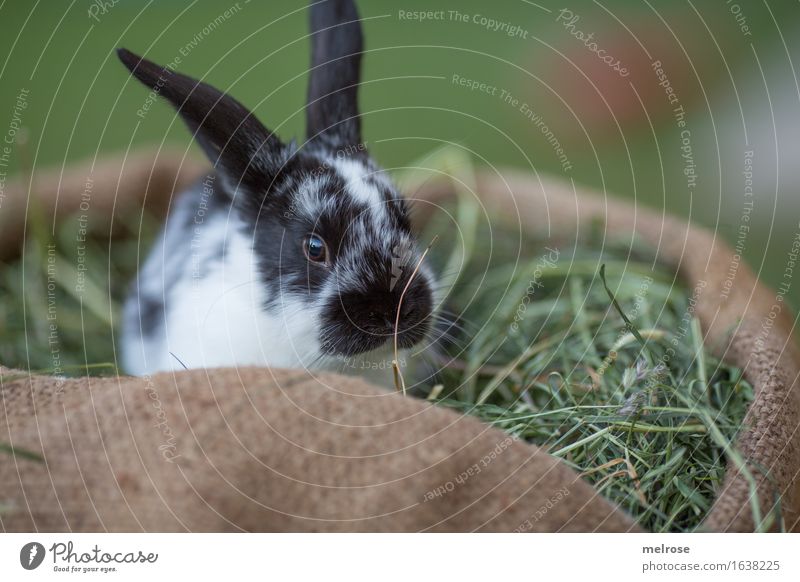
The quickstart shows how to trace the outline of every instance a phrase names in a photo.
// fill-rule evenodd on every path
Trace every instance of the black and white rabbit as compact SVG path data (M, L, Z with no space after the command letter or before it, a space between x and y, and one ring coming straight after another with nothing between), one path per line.
M122 346L124 368L137 375L178 368L247 365L341 369L348 359L388 358L400 296L421 255L411 229L407 204L387 177L370 158L362 142L357 101L362 43L360 20L352 0L328 0L311 5L312 55L307 107L307 141L301 146L284 143L239 102L207 84L156 65L122 48L118 55L135 77L176 108L214 165L214 173L177 198L160 236L134 282L124 310ZM399 345L406 349L431 337L436 299L434 274L425 264L407 289L400 316Z

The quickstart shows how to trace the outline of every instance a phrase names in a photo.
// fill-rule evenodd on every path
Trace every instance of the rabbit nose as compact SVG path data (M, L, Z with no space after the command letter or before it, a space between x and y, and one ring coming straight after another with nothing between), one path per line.
M394 319L390 313L382 311L371 311L369 315L371 320L380 325L381 323L385 325L387 329L393 329L395 324Z
M400 310L401 312L400 314L401 320L407 321L412 324L418 316L419 310L415 303L407 302L402 305Z

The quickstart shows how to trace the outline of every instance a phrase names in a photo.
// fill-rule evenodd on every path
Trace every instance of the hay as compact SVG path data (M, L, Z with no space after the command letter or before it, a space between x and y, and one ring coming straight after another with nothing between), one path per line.
M444 368L434 389L423 389L428 399L477 417L511 434L545 448L591 482L603 495L629 512L642 528L652 531L692 531L700 527L720 491L728 464L739 469L755 493L756 481L736 445L754 390L737 368L724 364L707 352L695 308L697 289L690 290L677 283L673 271L657 262L655 253L644 240L606 240L598 233L577 243L519 237L497 216L486 215L482 224L474 190L474 171L468 158L447 147L415 166L436 167L451 177L458 200L427 225L430 233L459 231L441 246L452 249L451 256L433 256L451 289L447 307L458 320L458 340L437 363ZM764 512L756 495L751 495L750 512L762 530L781 525L779 503ZM404 180L413 189L425 180L413 172ZM448 229L448 216L459 217Z
M699 323L692 313L689 291L672 284L672 274L652 268L653 260L628 258L621 249L598 252L584 247L559 249L560 261L552 261L553 248L515 268L509 257L496 257L494 266L456 287L452 308L462 314L470 341L460 343L445 365L442 381L444 387L436 401L474 416L517 437L542 446L590 481L603 495L629 512L642 527L651 531L693 531L702 523L721 487L727 463L742 464L734 445L754 392L739 370L723 364L705 351ZM616 310L599 274L604 263L621 312ZM763 522L757 505L755 523Z

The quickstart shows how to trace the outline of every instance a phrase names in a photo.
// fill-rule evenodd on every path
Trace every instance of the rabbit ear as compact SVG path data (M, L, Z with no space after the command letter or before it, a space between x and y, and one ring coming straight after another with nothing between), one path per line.
M284 147L280 140L259 122L251 112L235 99L207 84L157 65L124 49L118 49L119 58L138 80L171 102L180 114L209 158L233 187L241 184L250 189L264 188L280 166L280 157Z
M307 107L307 136L309 140L318 140L331 148L342 148L348 146L357 146L361 142L360 121L357 100L357 91L360 78L360 65L363 43L358 13L352 0L321 0L311 5L310 18L312 37L312 54Z

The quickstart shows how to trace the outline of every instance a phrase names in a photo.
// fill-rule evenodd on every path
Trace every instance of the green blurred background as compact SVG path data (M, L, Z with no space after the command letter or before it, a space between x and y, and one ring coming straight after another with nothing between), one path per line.
M775 287L787 279L787 255L800 227L798 142L800 90L793 63L799 61L800 4L785 2L678 1L535 3L524 0L444 2L361 0L367 48L361 94L365 138L376 158L388 169L405 166L443 143L454 142L470 148L480 163L530 167L685 217L714 229L731 243L736 243L745 204L745 154L752 150L754 204L743 255L764 280ZM308 57L307 14L303 2L209 1L30 2L17 0L0 3L0 123L11 117L20 89L30 90L22 120L29 132L28 156L33 169L163 142L188 148L190 135L165 104L156 104L143 119L136 115L148 92L130 79L113 52L121 45L163 64L180 57L178 69L233 93L285 138L301 134ZM688 186L680 130L652 62L660 61L685 116L696 180L694 188ZM628 69L624 78L608 66L575 35L593 33L596 44ZM561 161L542 130L519 110L524 103L541 118L565 151ZM494 95L454 84L454 74L497 88ZM406 17L410 11L445 11L440 19L421 22ZM789 287L788 301L800 306L800 281ZM22 155L16 149L10 159L10 174L18 170ZM482 18L509 25L493 31ZM519 101L515 105L503 99L503 90Z

